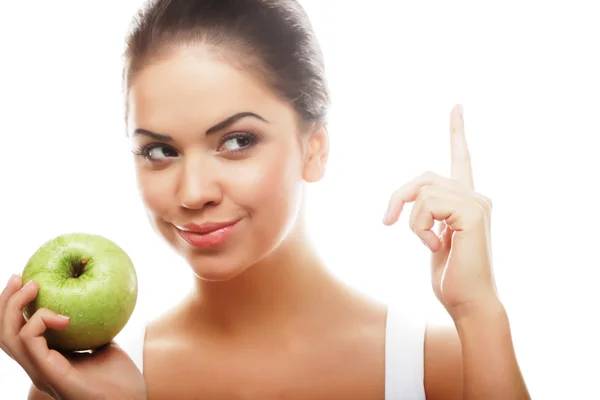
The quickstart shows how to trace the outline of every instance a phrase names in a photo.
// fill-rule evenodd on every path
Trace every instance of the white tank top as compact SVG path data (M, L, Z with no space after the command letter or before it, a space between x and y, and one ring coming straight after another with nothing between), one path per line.
M385 343L385 400L425 400L424 381L424 353L425 319L400 307L389 307L387 313ZM145 326L127 340L119 343L143 373L143 347L145 335Z

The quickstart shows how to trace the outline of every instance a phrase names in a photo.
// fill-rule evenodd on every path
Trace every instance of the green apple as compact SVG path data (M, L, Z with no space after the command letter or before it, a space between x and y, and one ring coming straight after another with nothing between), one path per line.
M136 274L132 261L124 250L110 240L98 235L82 233L70 233L53 238L41 246L29 259L22 273L23 284L33 279L39 286L37 298L24 308L24 315L28 320L39 308L45 308L71 318L67 329L58 330L47 329L44 335L50 348L65 351L77 351L92 350L108 343L124 328L132 314L136 304L138 291Z

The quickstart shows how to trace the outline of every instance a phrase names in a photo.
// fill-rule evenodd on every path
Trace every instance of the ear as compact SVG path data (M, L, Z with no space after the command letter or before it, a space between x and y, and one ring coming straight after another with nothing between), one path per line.
M321 180L325 174L325 170L329 154L329 137L326 126L323 126L308 134L305 145L305 160L303 177L306 182L315 182Z

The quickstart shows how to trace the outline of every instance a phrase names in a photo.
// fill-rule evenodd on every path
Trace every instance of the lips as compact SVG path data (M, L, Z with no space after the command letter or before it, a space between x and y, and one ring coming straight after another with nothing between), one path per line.
M201 224L194 224L192 223L181 226L176 226L176 228L182 231L191 233L202 234L207 234L233 225L238 222L235 219L234 221L224 222L208 222Z
M175 226L176 229L181 238L190 245L195 248L202 249L207 249L217 247L226 243L232 236L238 224L239 220L224 222L209 222L201 224L188 224L181 226Z

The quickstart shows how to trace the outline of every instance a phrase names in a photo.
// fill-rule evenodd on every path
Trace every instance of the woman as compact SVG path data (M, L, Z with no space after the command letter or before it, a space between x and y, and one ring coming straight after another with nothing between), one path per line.
M41 309L26 323L20 310L37 295L37 283L22 287L21 278L14 275L0 296L0 345L29 374L33 383L29 398L79 399L239 399L525 399L529 397L514 354L507 316L494 288L489 245L490 200L474 191L460 105L451 113L452 180L426 172L393 193L383 223L395 224L405 203L414 202L409 226L432 251L432 283L435 294L454 321L455 328L432 328L407 313L408 307L387 307L352 291L330 275L310 243L303 222L302 200L306 184L323 178L329 150L326 121L329 99L320 49L304 11L295 0L160 0L149 3L140 13L128 38L124 74L127 126L132 145L140 190L152 227L187 260L195 276L195 291L179 305L147 326L138 348L126 352L114 343L77 360L49 349L42 335L45 329L64 329L69 319ZM435 234L432 229L436 220L441 222Z

